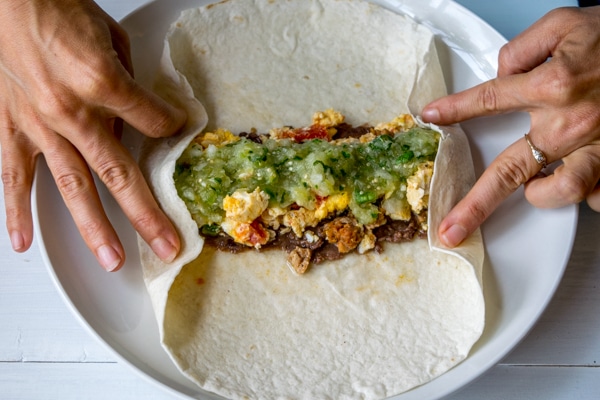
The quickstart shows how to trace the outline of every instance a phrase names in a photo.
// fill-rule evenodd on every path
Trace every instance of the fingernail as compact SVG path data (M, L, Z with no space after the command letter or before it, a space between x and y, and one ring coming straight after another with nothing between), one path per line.
M450 248L456 247L458 245L466 238L468 234L465 228L457 224L456 224L449 227L446 231L441 234L440 238L444 245Z
M25 246L25 242L23 237L21 233L17 231L13 231L12 233L11 231L10 237L11 243L13 250L18 251L18 252L24 250Z
M424 121L429 122L435 122L440 120L440 113L438 109L436 108L427 108L422 111L422 117Z
M152 241L150 245L155 254L162 260L168 263L172 262L175 258L177 254L177 249L168 241L162 237L158 237Z
M121 262L121 258L119 254L112 247L108 245L103 245L97 249L97 256L99 261L101 265L106 271L111 272L117 268Z

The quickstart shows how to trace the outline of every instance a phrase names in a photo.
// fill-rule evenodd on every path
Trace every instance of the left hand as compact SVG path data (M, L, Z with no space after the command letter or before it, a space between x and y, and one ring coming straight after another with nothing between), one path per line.
M542 168L535 160L525 138L518 140L501 153L486 170L466 197L456 205L441 223L439 233L444 246L455 247L474 231L497 207L506 198L524 183L526 199L535 206L542 208L559 207L586 200L595 211L600 211L600 67L600 6L581 9L567 8L553 10L500 50L498 77L462 92L436 100L424 108L422 116L425 121L445 125L481 116L517 111L528 111L531 118L529 137L532 143L544 153L549 164L561 160L561 164L548 177L541 173Z
M32 215L29 201L36 157L43 154L65 203L83 239L103 267L109 271L117 271L125 261L124 249L104 210L92 174L93 170L110 192L140 236L146 240L161 259L171 261L180 250L180 240L175 228L157 204L135 160L119 140L123 120L151 138L173 135L185 123L185 112L174 107L141 86L133 79L128 37L125 31L92 0L0 0L0 136L1 164L8 232L15 251L24 251L31 245L33 237Z

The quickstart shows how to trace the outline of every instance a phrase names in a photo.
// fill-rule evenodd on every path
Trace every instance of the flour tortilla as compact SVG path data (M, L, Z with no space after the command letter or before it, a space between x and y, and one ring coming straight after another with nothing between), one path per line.
M302 126L313 112L332 107L345 114L350 124L379 123L406 112L418 113L425 103L446 93L432 33L409 19L364 2L345 0L235 0L184 12L168 33L156 88L159 94L187 109L190 119L178 137L148 141L139 161L160 204L178 228L184 247L174 262L163 264L140 238L139 243L145 280L155 310L162 344L182 373L206 390L233 399L379 399L400 393L432 380L464 359L484 330L484 301L481 283L484 244L478 231L455 251L441 250L436 232L441 219L466 192L475 179L467 140L459 127L446 127L436 161L429 205L429 239L387 246L382 254L352 255L311 268L304 276L294 276L288 269L283 251L231 254L204 247L196 226L172 183L176 160L193 137L205 128L224 127L236 132L255 127L261 131L284 125Z

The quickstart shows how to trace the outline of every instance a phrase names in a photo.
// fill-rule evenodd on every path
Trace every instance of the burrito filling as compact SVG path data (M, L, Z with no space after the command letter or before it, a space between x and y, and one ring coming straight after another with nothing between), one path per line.
M441 133L418 125L409 114L400 115L389 122L373 126L364 125L355 127L345 123L343 115L331 109L315 113L310 126L298 128L290 127L276 128L267 133L258 133L254 130L236 135L225 129L202 133L190 144L177 161L174 177L178 193L185 203L207 244L228 252L237 252L249 249L280 249L288 252L287 263L293 271L300 274L305 272L309 265L340 258L351 252L383 251L382 242L401 242L426 237L429 188Z

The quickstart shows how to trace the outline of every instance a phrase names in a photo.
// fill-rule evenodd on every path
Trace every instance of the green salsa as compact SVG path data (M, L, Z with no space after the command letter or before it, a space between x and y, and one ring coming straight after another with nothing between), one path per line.
M184 201L199 226L220 224L224 221L223 198L238 191L253 192L257 187L269 196L269 207L285 208L293 205L313 209L318 199L342 193L350 194L349 208L358 221L365 224L376 219L379 213L377 203L383 198L395 198L401 201L406 196L406 179L414 174L420 164L435 160L440 134L433 130L415 126L407 131L391 135L383 134L366 143L355 140L341 140L329 142L320 138L299 143L290 139L263 139L262 145L245 137L233 143L219 146L211 145L204 149L200 143L192 142L177 161L174 177L178 194Z

